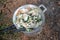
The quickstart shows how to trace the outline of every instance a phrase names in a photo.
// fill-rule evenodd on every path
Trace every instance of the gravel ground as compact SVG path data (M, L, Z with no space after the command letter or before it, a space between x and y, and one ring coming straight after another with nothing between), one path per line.
M38 5L43 4L47 7L47 11L43 14L45 14L45 21L46 21L43 29L42 32L41 31L38 35L31 37L25 36L24 34L20 32L18 33L13 33L15 34L11 33L13 34L8 34L0 35L0 40L60 40L60 4L59 0L0 0L0 30L7 27L8 26L12 25L12 17L15 10L22 5L29 4L34 4L40 6Z

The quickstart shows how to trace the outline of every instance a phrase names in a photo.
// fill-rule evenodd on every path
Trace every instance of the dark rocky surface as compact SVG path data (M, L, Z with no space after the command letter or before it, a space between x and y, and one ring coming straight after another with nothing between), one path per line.
M40 6L38 5L43 4L47 7L47 11L43 14L45 14L45 21L46 21L43 29L42 32L35 36L31 37L26 36L22 33L21 32L17 33L12 34L14 33L10 34L8 34L0 35L0 40L60 40L60 1L58 0L5 0L2 2L1 3L2 0L0 0L0 28L4 27L2 28L4 28L8 26L12 25L12 17L15 10L22 5L27 4L34 4Z

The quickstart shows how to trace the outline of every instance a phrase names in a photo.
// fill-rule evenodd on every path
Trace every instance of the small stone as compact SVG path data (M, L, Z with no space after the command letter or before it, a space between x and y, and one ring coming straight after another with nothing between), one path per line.
M60 6L60 1L58 3Z
M52 11L53 10L56 8L52 7Z
M52 39L53 39L53 37L49 37Z

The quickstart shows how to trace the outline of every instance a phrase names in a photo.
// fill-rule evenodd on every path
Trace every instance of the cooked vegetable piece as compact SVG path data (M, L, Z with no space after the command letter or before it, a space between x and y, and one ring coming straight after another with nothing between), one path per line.
M23 20L25 22L27 22L29 20L29 16L28 15L24 15Z

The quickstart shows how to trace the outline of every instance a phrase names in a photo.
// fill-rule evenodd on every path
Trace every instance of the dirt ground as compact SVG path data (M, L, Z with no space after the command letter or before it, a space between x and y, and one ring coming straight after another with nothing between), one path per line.
M0 40L60 40L60 0L0 0L0 30L7 27L8 26L12 25L13 24L12 21L13 14L16 9L22 5L29 4L34 4L38 6L41 4L43 4L47 7L47 11L43 14L45 14L45 24L43 28L42 33L41 31L38 35L31 37L26 36L22 33L21 32L12 34L8 34L0 35Z

